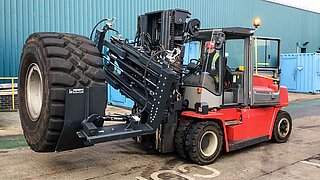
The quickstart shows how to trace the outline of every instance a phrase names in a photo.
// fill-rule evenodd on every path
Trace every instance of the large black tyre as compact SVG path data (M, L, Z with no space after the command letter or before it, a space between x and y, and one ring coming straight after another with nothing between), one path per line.
M285 111L280 110L278 113L274 124L272 137L272 141L278 143L282 143L286 142L289 138L291 134L292 128L292 120L289 114Z
M83 36L70 34L54 33L34 33L26 40L21 57L20 63L19 86L19 110L22 128L27 142L33 151L42 152L50 152L54 151L64 124L65 92L66 88L73 87L105 86L105 73L103 69L103 62L99 51L89 39Z
M187 133L190 128L192 124L192 121L188 120L187 120L182 123L180 123L175 133L175 149L178 154L187 159L188 159L188 153L187 153L185 145Z
M186 150L190 159L190 160L201 165L204 165L213 163L219 155L222 149L223 145L223 135L222 131L220 127L217 123L209 121L205 121L207 122L198 122L192 125L190 129L187 134L186 143Z

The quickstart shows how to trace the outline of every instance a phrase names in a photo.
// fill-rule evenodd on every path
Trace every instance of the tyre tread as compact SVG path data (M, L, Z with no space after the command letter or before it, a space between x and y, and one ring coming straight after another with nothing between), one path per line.
M187 120L179 125L175 134L175 146L176 152L180 155L185 158L188 158L188 154L186 150L185 144L186 138L188 131L190 128L192 124L192 121L188 120Z
M64 121L64 116L65 88L70 87L101 86L105 86L105 78L106 78L104 70L102 69L103 65L101 55L100 53L91 40L85 36L70 34L50 32L42 32L37 33L31 34L26 41L26 46L29 44L35 44L41 48L42 50L49 78L49 88L50 95L49 102L49 121L44 139L40 142L37 143L33 142L29 142L27 137L25 136L30 147L37 152L54 152L62 130Z
M192 161L201 165L205 165L213 162L214 161L221 151L223 145L223 134L221 129L219 125L216 123L212 121L204 121L202 122L198 122L193 124L190 128L187 134L186 141L186 151L188 152L188 156ZM221 138L222 141L218 151L220 151L219 152L213 160L213 161L205 161L200 158L197 152L197 138L201 132L203 128L207 127L205 126L213 126L218 130L218 134Z

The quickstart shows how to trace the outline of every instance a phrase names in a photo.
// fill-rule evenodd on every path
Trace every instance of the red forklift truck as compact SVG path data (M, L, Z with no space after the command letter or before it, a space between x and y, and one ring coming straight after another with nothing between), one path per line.
M47 152L62 151L90 146L98 143L127 138L133 138L139 143L162 153L177 151L180 155L198 164L210 164L217 158L222 150L228 152L269 140L280 143L286 142L291 134L292 122L290 115L280 108L288 105L288 95L286 87L280 86L280 39L254 36L256 29L235 27L201 29L199 19L188 19L191 13L180 8L146 13L138 17L137 31L133 42L122 37L114 27L115 18L101 20L94 28L89 38L78 35L62 33L34 33L27 39L21 56L19 84L19 98L20 116L24 135L31 149L37 152ZM107 83L135 102L131 115L105 115ZM184 55L186 43L198 44L197 58L187 59ZM115 125L104 125L104 121L120 121ZM255 19L254 24L257 28L260 24L260 19ZM101 29L96 29L102 22L106 22Z

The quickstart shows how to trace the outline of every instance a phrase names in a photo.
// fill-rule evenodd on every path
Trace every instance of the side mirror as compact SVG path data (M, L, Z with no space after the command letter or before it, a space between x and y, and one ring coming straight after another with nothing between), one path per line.
M224 42L225 42L225 34L221 32L219 32L216 36L216 45L215 49L217 50L221 50Z
M185 31L186 32L192 37L194 37L198 35L199 34L200 24L201 26L200 20L196 19L192 19L187 23Z

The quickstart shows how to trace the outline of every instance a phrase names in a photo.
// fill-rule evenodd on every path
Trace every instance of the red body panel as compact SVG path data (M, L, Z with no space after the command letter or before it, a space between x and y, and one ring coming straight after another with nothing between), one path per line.
M276 84L273 83L275 82L271 79L266 78L255 75L253 75L253 90L257 92L277 92L278 90L278 85ZM263 75L263 76L272 78L272 76L267 75Z
M229 152L228 141L241 141L267 135L271 139L273 126L277 114L281 107L265 107L263 108L244 108L242 109L238 108L234 108L222 109L214 111L210 111L207 115L199 114L193 111L185 111L180 115L185 118L189 117L195 118L199 120L216 120L221 121L225 137L226 151ZM226 126L225 123L227 121L233 121L235 120L243 122L237 125L232 125Z
M287 88L284 86L280 86L280 105L278 106L282 107L287 106L289 105L288 94Z
M228 140L237 141L254 138L256 137L263 136L267 135L271 137L272 129L272 128L270 132L270 127L274 127L273 126L273 123L277 113L278 113L279 109L280 108L271 107L268 107L264 108L260 108L242 109L242 124L237 125L229 126L226 127Z
M278 111L284 106L288 106L288 93L286 87L280 86L280 104L275 106L263 107L251 107L251 106L239 108L233 108L215 109L211 110L208 114L200 114L193 111L184 111L181 115L181 119L185 119L189 118L197 120L209 120L220 121L223 127L226 149L227 152L229 152L229 141L244 141L263 136L268 136L270 140L272 136L273 127ZM242 123L234 125L226 125L226 121L238 121ZM263 82L257 80L255 84L258 86L264 87L271 84L258 84Z

